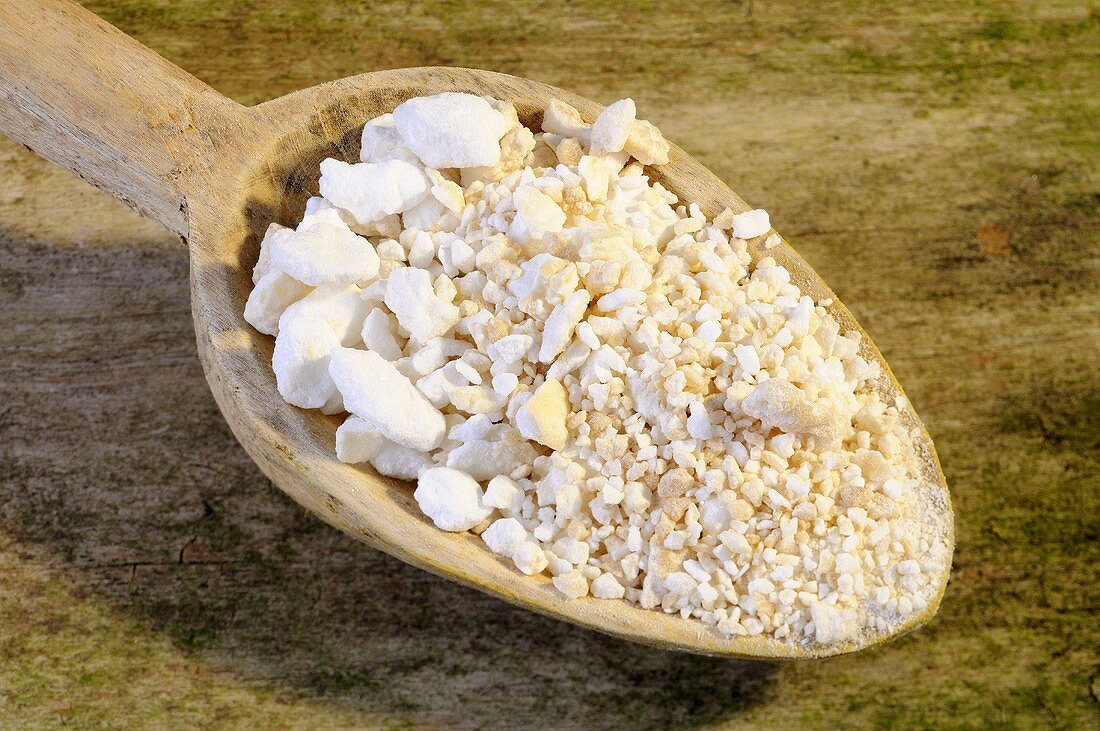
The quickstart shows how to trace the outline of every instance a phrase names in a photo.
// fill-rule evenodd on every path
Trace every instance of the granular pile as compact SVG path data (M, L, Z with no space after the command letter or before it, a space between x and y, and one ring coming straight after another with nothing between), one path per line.
M925 490L901 403L884 401L876 389L880 366L862 355L859 332L844 332L826 307L792 285L790 272L767 256L753 263L746 241L778 242L765 211L723 212L711 219L646 175L645 166L668 163L669 145L628 98L611 105L589 126L575 109L557 100L548 104L538 133L522 125L512 104L467 94L448 93L412 99L364 126L360 162L323 161L319 196L309 200L303 220L293 229L272 224L264 240L244 316L257 330L276 337L273 365L281 395L293 405L348 416L336 433L336 455L345 462L370 464L381 474L417 482L415 497L424 513L443 531L472 531L525 574L547 573L563 595L626 601L699 620L726 635L765 635L792 643L827 645L887 631L932 602L950 557Z

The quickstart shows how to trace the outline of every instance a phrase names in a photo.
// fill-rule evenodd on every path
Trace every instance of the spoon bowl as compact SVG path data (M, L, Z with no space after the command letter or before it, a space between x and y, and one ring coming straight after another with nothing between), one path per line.
M811 658L860 650L915 628L935 613L947 581L946 569L929 606L892 630L825 647L805 647L760 636L727 638L700 623L618 601L563 598L545 576L527 577L493 554L473 534L441 532L418 510L410 484L376 475L368 466L340 463L333 452L338 418L290 406L279 395L271 365L274 340L255 331L242 318L262 235L272 220L290 226L300 219L306 198L317 191L320 161L328 156L357 161L362 124L412 97L459 90L513 102L523 123L537 129L545 103L555 98L567 101L591 122L602 108L586 98L526 79L473 69L431 67L367 73L306 89L250 108L232 102L83 9L63 0L9 0L0 11L0 130L158 220L180 235L189 248L192 306L198 349L211 391L237 439L272 482L313 513L352 536L409 563L535 611L647 645L706 654L753 658ZM696 202L709 217L730 206L736 213L750 208L709 170L673 145L669 163L647 171L685 202ZM920 520L936 529L949 548L953 546L953 520L947 488L932 442L910 405L902 410L921 461ZM817 301L833 300L829 308L844 329L863 330L808 264L783 241L766 250L760 242L750 248L754 261L769 255L792 272L792 281ZM886 399L901 395L901 388L865 332L864 357L878 361L883 374L876 387Z

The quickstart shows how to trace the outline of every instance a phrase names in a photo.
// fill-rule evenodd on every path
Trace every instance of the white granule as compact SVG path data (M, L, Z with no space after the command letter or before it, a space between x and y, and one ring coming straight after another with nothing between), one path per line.
M560 100L547 105L541 132L522 127L512 104L462 93L412 99L363 129L361 162L324 161L319 196L309 200L303 222L293 229L272 225L262 245L245 319L276 341L273 365L280 394L293 405L349 415L337 432L336 453L343 462L368 462L381 474L418 481L414 498L441 530L477 530L488 548L527 574L546 573L564 596L622 600L701 621L727 636L762 635L802 645L827 645L887 631L931 602L949 558L949 548L922 520L929 512L900 399L888 404L875 392L880 367L862 355L859 333L843 331L824 303L804 295L774 258L752 261L746 241L769 234L765 250L779 242L763 209L708 217L648 177L643 165L668 163L669 146L655 126L637 118L633 100L616 101L591 126Z

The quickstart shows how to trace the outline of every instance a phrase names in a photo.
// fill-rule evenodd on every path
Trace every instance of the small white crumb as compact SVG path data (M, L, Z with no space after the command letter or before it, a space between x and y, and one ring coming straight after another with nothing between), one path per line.
M339 393L329 373L330 356L333 350L356 340L366 309L359 297L359 289L354 284L343 287L324 287L316 289L304 298L287 308L281 317L273 355L272 365L280 395L289 403L304 408L322 408L335 401L341 406Z
M535 242L541 242L547 234L562 231L567 219L566 214L556 202L533 186L522 186L513 196L516 212L515 218L508 230L509 237L520 244L525 245Z
M552 363L565 348L573 337L574 330L583 318L592 296L586 291L579 290L572 294L553 310L547 319L543 331L543 336L538 358L541 363L548 364Z
M402 267L391 273L387 281L385 300L387 306L396 316L400 325L421 342L446 335L457 322L460 316L458 308L450 302L441 299L437 296L427 270L410 267Z
M552 580L554 585L562 594L571 599L579 598L587 595L589 590L588 580L583 575L580 571L574 570L555 576Z
M390 363L376 353L348 348L339 348L332 352L329 372L349 411L377 427L388 439L408 447L422 451L428 451L438 446L444 436L445 422L441 413Z
M594 150L599 154L619 152L623 149L627 142L635 121L636 107L632 99L627 98L615 102L604 109L597 118L592 128L591 143Z
M635 120L631 126L629 134L624 146L624 150L640 162L646 165L663 165L669 163L670 146L658 128L648 121L642 120Z
M767 211L760 209L755 209L733 216L732 221L732 232L734 236L743 239L751 239L762 235L771 230L770 219Z
M352 414L336 429L336 448L337 458L341 461L349 463L359 463L366 462L374 458L382 446L384 438L380 430L372 424Z
M602 599L621 599L625 594L625 588L611 573L603 573L592 581L590 589L593 596Z
M491 509L481 506L482 491L477 482L463 472L445 467L437 467L426 470L419 475L414 496L421 509L440 529L448 531L468 531L491 515Z
M513 479L505 475L498 475L489 481L485 492L484 501L486 505L499 509L513 509L522 496L522 491Z
M369 461L376 471L385 476L403 480L415 480L419 475L433 464L431 458L427 453L410 448L384 438L376 454Z
M840 609L821 600L813 604L811 608L812 616L815 627L815 638L819 643L827 645L836 643L851 639L856 635L859 629L856 613L852 610Z
M313 289L281 271L273 269L257 281L246 302L244 313L245 320L257 330L265 334L277 336L279 319L287 308L307 295Z
M579 112L571 106L559 100L554 99L549 102L544 112L542 128L545 132L558 135L564 138L576 138L586 145L590 131L590 125L584 123Z
M513 518L504 518L494 521L481 535L482 539L493 553L505 556L510 558L516 551L528 538L528 533L519 521Z
M550 378L537 388L532 395L518 410L516 416L516 425L523 436L553 449L563 449L567 436L566 418L569 410L567 393L561 383L555 379Z
M348 284L370 281L378 272L380 260L369 240L359 236L342 224L319 223L302 232L286 229L273 237L270 250L271 263L274 267L306 285L315 286L330 284Z
M519 546L514 552L512 558L517 568L525 574L530 575L541 573L549 563L545 553L534 540L528 540Z
M447 92L432 96L410 99L396 108L393 114L395 125L403 141L428 167L436 169L495 165L500 160L501 152L500 141L508 127L507 120L484 99L471 94Z
M393 114L383 114L371 120L365 125L361 135L361 142L360 161L367 163L377 163L395 159L418 164L418 158L405 144L395 126Z
M339 208L349 211L358 222L365 224L378 221L391 214L401 213L414 207L428 196L430 189L430 181L423 171L417 166L404 160L392 159L384 162L348 164L337 160L327 159L321 163L321 178L319 184L321 195Z
M394 325L390 316L380 308L375 308L366 316L361 332L362 340L367 349L375 352L390 362L398 360L402 357L402 348L394 333Z

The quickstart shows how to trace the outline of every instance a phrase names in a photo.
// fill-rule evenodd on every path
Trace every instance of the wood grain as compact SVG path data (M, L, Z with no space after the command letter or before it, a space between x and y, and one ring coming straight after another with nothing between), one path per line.
M0 5L0 127L17 140L185 237L187 233L186 197L191 185L202 185L214 176L209 169L246 137L238 122L244 109L74 3L63 0L11 0Z
M771 217L846 301L885 352L933 433L952 487L960 535L954 577L937 618L917 632L872 651L818 663L744 663L655 651L537 616L404 565L316 521L263 478L222 423L197 361L187 287L188 254L174 237L8 140L0 143L0 574L0 726L7 728L983 728L1090 728L1096 719L1097 480L1098 239L1095 108L1097 22L1080 3L916 2L886 10L880 3L704 2L633 11L618 3L453 3L355 5L341 2L89 0L93 10L220 90L247 104L363 70L445 63L505 70L607 101L633 95L642 112ZM977 233L985 225L1008 231L1007 253L986 257Z

